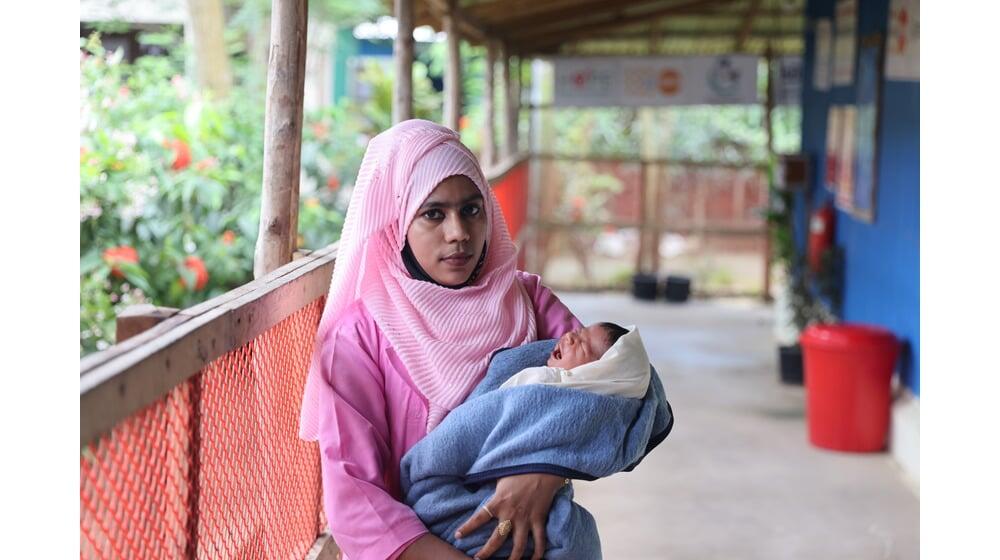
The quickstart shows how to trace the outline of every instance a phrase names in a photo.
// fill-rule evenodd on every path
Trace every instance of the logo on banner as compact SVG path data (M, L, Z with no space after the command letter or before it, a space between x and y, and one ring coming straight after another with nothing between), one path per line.
M664 95L669 96L677 94L681 88L681 76L679 72L672 68L666 68L660 72L658 85L660 92Z
M722 97L733 97L739 90L742 74L739 68L735 66L729 57L719 57L710 71L709 76L708 83L713 92Z
M610 72L602 69L591 69L579 69L571 71L563 75L561 79L565 81L570 87L574 94L583 95L605 95L610 91L613 80Z

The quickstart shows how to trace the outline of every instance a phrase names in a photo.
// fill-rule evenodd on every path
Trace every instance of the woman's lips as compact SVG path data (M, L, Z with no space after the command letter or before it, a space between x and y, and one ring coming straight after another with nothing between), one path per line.
M442 259L441 260L445 263L453 266L460 267L465 266L471 260L472 256L471 254L457 254L455 255L451 255Z

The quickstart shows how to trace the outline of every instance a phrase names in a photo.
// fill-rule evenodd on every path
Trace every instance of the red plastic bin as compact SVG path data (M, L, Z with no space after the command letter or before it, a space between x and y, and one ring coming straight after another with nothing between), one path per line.
M899 343L892 333L882 328L861 324L841 323L837 324L810 326L802 335L800 341L803 351L806 397L806 414L810 442L817 447L841 451L862 452L882 451L885 447L889 424L891 396L891 380L899 350Z

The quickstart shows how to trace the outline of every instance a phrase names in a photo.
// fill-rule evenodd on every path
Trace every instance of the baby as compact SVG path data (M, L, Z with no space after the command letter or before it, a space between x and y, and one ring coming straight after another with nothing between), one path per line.
M501 385L501 389L516 386L534 384L545 384L584 390L599 394L619 396L642 399L646 394L650 378L650 364L637 328L633 326L625 328L613 323L601 322L569 332L560 337L545 366L526 368L511 377Z

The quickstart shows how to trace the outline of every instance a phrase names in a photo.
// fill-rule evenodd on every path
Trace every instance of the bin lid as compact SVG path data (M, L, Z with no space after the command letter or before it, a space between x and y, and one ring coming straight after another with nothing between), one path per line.
M878 326L858 323L839 323L835 324L822 324L809 326L801 336L800 341L802 345L817 348L840 349L849 347L870 346L879 346L896 343L896 338L891 331Z

